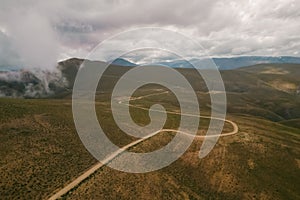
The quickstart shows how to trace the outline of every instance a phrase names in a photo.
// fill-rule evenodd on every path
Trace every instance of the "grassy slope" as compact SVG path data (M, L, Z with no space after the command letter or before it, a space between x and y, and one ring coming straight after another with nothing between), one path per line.
M82 145L76 133L73 125L70 105L65 105L65 100L33 100L11 99L0 99L1 124L0 133L1 147L0 145L1 167L0 173L1 178L0 187L0 193L1 199L10 199L13 197L21 197L25 199L44 198L50 193L63 185L71 179L94 163L96 162L89 154Z
M105 167L79 186L76 190L66 196L71 199L101 199L105 198L112 199L181 199L185 198L190 199L295 199L299 198L299 181L297 177L300 175L299 170L299 145L300 141L299 136L300 130L284 126L280 124L252 117L230 115L230 118L239 124L240 130L239 134L233 136L221 138L212 152L205 158L201 160L197 157L202 140L196 140L190 148L180 159L169 166L158 171L145 174L129 174L113 170ZM173 134L167 133L163 133L133 148L134 152L147 151L151 151L158 148L169 141Z
M201 160L196 158L202 141L196 141L185 155L168 167L158 171L145 174L128 174L116 171L105 167L67 196L73 199L92 198L151 199L155 198L174 199L188 198L195 199L300 199L299 167L300 163L299 136L300 131L296 127L300 112L299 96L295 96L291 91L281 91L267 83L274 77L283 81L294 80L296 85L298 80L293 78L298 71L297 66L290 66L287 74L261 74L259 67L240 70L221 72L227 89L229 118L237 123L240 128L239 134L229 137L221 138L216 146L209 156ZM72 119L70 96L65 99L55 100L40 100L0 99L1 124L0 137L2 144L0 148L1 161L0 166L1 181L0 186L0 197L10 199L17 196L25 199L40 198L45 198L96 162L83 147L76 133ZM99 120L104 129L109 132L108 136L120 147L135 139L124 134L116 128L111 116L108 102L109 94L97 95L97 101L102 101L97 107ZM199 95L202 113L209 114L209 95L205 93L205 85L192 70L181 70L184 75L191 77L191 82ZM154 149L164 145L173 136L167 133L169 137L161 134L131 150L138 152ZM157 96L134 102L146 106L158 101L169 106L169 109L178 109L176 102L169 96L163 98ZM131 109L132 115L137 117L137 123L147 123L148 118L145 112ZM107 76L104 81L109 91L117 79ZM110 70L107 75L119 76L128 69L118 68L122 70ZM167 126L176 127L176 117L170 116ZM151 90L151 86L147 87L139 95ZM206 127L208 122L202 121L201 126ZM231 127L225 127L227 132Z

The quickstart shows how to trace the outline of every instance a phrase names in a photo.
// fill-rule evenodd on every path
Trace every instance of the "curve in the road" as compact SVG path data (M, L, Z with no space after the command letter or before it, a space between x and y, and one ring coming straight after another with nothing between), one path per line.
M224 133L220 135L210 135L204 136L196 135L196 136L186 132L180 131L173 129L162 129L151 134L147 136L137 140L121 148L107 157L107 158L96 164L82 174L66 186L57 192L48 199L51 200L55 200L60 198L75 188L83 181L98 170L99 169L108 163L123 152L132 147L148 139L161 132L166 131L173 132L177 132L193 137L203 139L207 137L222 137L232 135L238 133L238 125L234 122L230 120L226 119L216 118L208 116L195 115L191 114L187 114L175 112L165 111L167 113L180 115L184 115L193 117L197 117L209 119L223 120L228 123L229 123L233 126L233 130L232 131L228 133ZM133 99L134 100L140 99L145 97L167 93L165 92L161 92L163 93L158 93L151 95L147 95ZM149 109L137 106L125 104L123 105L132 106L141 109L148 110L149 112ZM161 112L163 111L151 109L153 111ZM124 102L120 101L118 102L124 104L122 103Z

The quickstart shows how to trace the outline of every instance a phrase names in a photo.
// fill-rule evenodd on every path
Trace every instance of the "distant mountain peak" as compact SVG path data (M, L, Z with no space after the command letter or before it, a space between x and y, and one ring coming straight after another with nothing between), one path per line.
M111 62L112 64L122 66L130 66L132 67L137 66L136 64L129 61L123 58L117 58L117 59L109 61L109 63Z

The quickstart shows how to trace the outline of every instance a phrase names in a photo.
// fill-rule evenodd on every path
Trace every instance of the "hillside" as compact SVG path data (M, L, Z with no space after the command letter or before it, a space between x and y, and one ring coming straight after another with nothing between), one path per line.
M254 66L233 70L221 71L227 92L228 104L228 111L227 118L235 122L239 128L239 132L231 136L221 137L212 152L206 158L199 160L198 153L202 140L196 139L186 153L178 160L169 166L154 172L143 174L128 174L104 167L99 170L76 188L65 196L66 199L131 199L135 198L146 199L221 199L299 199L300 154L299 121L300 117L299 74L300 65L280 64L281 65L267 64ZM4 98L0 99L1 122L0 137L2 144L0 148L1 160L0 172L2 179L0 186L0 196L9 199L15 197L30 199L36 198L44 199L50 196L91 167L96 161L87 151L82 144L76 132L72 118L71 101L71 91L77 71L82 60L76 59L60 62L59 67L63 76L66 90L59 92L47 99L14 99ZM96 109L99 122L109 138L117 145L121 147L137 139L123 133L114 122L110 107L111 92L119 77L132 68L113 65L104 74L100 81L102 87L96 96ZM133 96L146 96L130 103L147 108L155 103L163 104L169 111L175 111L179 109L175 96L170 93L153 96L147 96L159 90L167 90L156 85L147 85L136 91ZM187 77L194 88L200 101L201 114L210 115L210 101L206 86L201 78L193 69L177 69L181 73ZM170 132L164 132L130 149L135 152L153 151L167 144L174 135ZM132 108L130 112L137 124L144 125L150 122L147 110ZM179 117L174 115L169 115L165 127L170 128L177 128ZM200 119L198 134L205 134L209 121ZM225 122L223 133L231 131L232 127ZM35 78L27 75L30 84ZM40 84L37 78L36 85ZM214 84L213 80L208 84Z
M300 118L300 82L299 78L300 72L300 64L261 64L232 70L228 70L220 71L226 88L228 103L228 111L232 113L257 116L274 121L280 121ZM22 96L26 98L36 98L44 97L57 98L70 97L75 78L80 65L84 60L74 58L58 63L58 72L53 73L45 72L40 72L38 77L34 72L27 71L11 72L6 78L1 80L1 85L0 90L3 96ZM119 78L132 67L125 66L111 65L106 71L101 79L101 88L102 92L110 92ZM206 85L200 76L193 69L185 68L177 68L178 71L187 77L196 92L202 93L202 97L207 104L209 104L209 95L204 93L207 92ZM214 84L213 79L209 84ZM6 76L9 72L3 72Z

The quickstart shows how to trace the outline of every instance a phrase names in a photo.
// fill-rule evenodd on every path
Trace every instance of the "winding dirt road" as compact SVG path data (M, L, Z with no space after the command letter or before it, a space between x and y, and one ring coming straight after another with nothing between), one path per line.
M50 200L54 200L58 199L72 190L76 188L79 184L90 176L94 173L99 169L108 163L123 152L132 147L148 139L161 132L165 131L174 132L178 132L194 138L203 139L207 137L222 137L232 135L238 133L238 125L234 122L230 120L218 118L214 118L209 116L196 115L190 114L184 114L176 112L169 112L167 110L166 113L181 115L183 115L193 117L198 117L202 118L219 120L223 120L228 123L229 123L233 126L233 130L232 131L228 133L224 133L220 135L210 135L206 136L192 135L188 133L180 131L173 129L162 129L158 131L152 133L147 136L137 140L121 148L107 157L107 158L96 164L82 174L66 186L57 192L48 199ZM167 91L165 92L157 93L143 96L134 98L130 100L135 100L144 98L150 96L158 95L162 94L167 93ZM118 102L121 103L125 105L130 106L149 111L149 109L137 106L125 104L120 101ZM161 112L165 112L166 111L163 111L151 109L153 111Z

